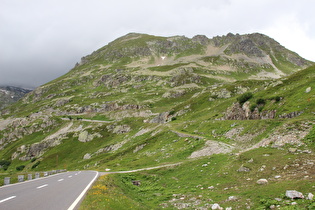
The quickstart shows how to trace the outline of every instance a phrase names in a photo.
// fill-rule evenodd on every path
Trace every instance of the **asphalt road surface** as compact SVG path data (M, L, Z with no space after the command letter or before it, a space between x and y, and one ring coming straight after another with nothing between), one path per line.
M0 187L0 209L3 210L62 210L70 210L75 209L86 192L98 176L98 172L94 171L76 171L74 172L68 172L52 175L47 177L10 185Z

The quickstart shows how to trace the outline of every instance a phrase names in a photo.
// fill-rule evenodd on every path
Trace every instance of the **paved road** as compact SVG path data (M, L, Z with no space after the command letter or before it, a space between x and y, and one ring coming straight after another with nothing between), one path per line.
M75 172L67 172L33 180L1 187L0 190L0 210L15 210L19 209L28 210L70 210L75 209L76 206L85 193L98 176L98 172L94 171L79 171Z

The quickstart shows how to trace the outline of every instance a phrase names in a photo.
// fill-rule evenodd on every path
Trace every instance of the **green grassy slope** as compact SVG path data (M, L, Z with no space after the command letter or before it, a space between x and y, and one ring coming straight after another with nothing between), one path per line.
M301 59L303 65L299 66L289 59L277 60L282 72L287 72L288 76L279 79L249 80L248 77L255 75L264 69L273 72L270 66L258 64L252 65L246 59L238 60L241 52L243 58L252 49L240 48L240 37L221 37L222 44L211 43L216 39L199 41L182 37L174 37L168 38L137 34L130 34L115 41L84 58L81 64L77 66L65 75L38 88L18 102L2 111L0 128L0 158L11 162L6 171L2 168L3 176L16 175L18 166L25 166L21 173L40 171L62 168L70 170L103 170L121 171L181 162L180 166L129 175L114 175L99 181L92 191L89 198L90 202L105 204L107 209L116 207L111 197L106 203L94 201L101 195L108 193L107 188L125 196L127 204L137 208L149 209L163 207L170 209L185 205L192 209L200 207L210 208L209 204L218 203L223 206L243 209L249 206L253 208L262 208L275 203L274 198L279 197L284 199L278 205L287 205L283 195L285 190L294 188L305 193L312 192L313 170L307 160L313 161L314 141L314 88L315 66L297 71L301 67L312 63ZM283 56L291 52L280 48L275 49L276 43L270 41L260 42L258 46L259 35L252 37L247 35L242 38L252 39L248 46L255 46L255 52L262 55L273 50ZM251 115L274 116L262 119L230 120L227 115L241 116L244 110ZM210 56L209 51L228 45L234 45L226 55ZM239 98L249 91L252 97L247 100L242 107L238 105ZM260 177L270 180L267 185L259 186L255 183ZM310 201L300 200L297 204L302 208L312 205ZM143 184L139 188L129 183L133 180L141 180ZM250 172L237 172L241 166L249 167ZM169 57L163 60L159 57L167 52ZM228 200L229 196L237 196L236 201ZM287 152L292 146L297 152ZM274 179L278 175L282 175L280 179ZM90 207L98 209L102 206Z

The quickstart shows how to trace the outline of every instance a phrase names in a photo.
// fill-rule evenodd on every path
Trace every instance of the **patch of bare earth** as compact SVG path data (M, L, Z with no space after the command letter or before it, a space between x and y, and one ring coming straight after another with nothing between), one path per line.
M295 128L294 128L290 130L286 130L285 127L286 125L278 129L271 134L270 133L269 137L263 139L259 142L248 148L243 150L242 152L245 152L256 148L268 146L269 145L273 147L281 147L285 145L285 144L298 145L298 146L303 145L302 139L310 132L311 128L311 126L306 123L303 125L303 129Z
M220 142L209 140L205 142L205 147L200 150L194 152L188 157L191 158L197 158L205 156L209 156L215 154L224 154L232 152L232 151L234 148L233 146Z

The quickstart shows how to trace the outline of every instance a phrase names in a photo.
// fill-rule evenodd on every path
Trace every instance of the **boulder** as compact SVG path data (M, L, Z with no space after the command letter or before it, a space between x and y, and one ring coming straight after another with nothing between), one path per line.
M137 180L133 180L132 183L133 185L140 186L141 185L141 181Z
M102 137L102 135L98 133L90 134L89 135L88 131L82 131L79 135L78 140L81 142L88 142L93 140L95 136L96 137Z
M256 183L260 185L264 185L268 184L268 180L266 179L259 179Z
M90 141L89 136L89 135L88 131L84 131L80 133L78 139L80 142L86 142Z
M297 148L289 148L288 151L290 153L296 153L297 152Z
M286 194L286 197L293 199L303 199L304 197L304 195L302 193L295 190L287 190L285 196Z
M90 153L86 153L83 158L84 160L89 159L91 158L91 154Z
M106 128L111 132L117 134L122 134L130 132L131 130L130 126L126 125L122 125L110 124L112 125L108 125Z
M239 199L235 196L229 196L228 201L235 201Z
M241 172L247 172L251 171L249 168L242 166L236 171Z
M170 113L168 112L165 112L161 113L157 116L148 122L153 123L158 123L162 124L168 122L169 118L168 120Z
M216 203L212 205L211 209L214 210L223 210L222 206L221 208L219 204Z

